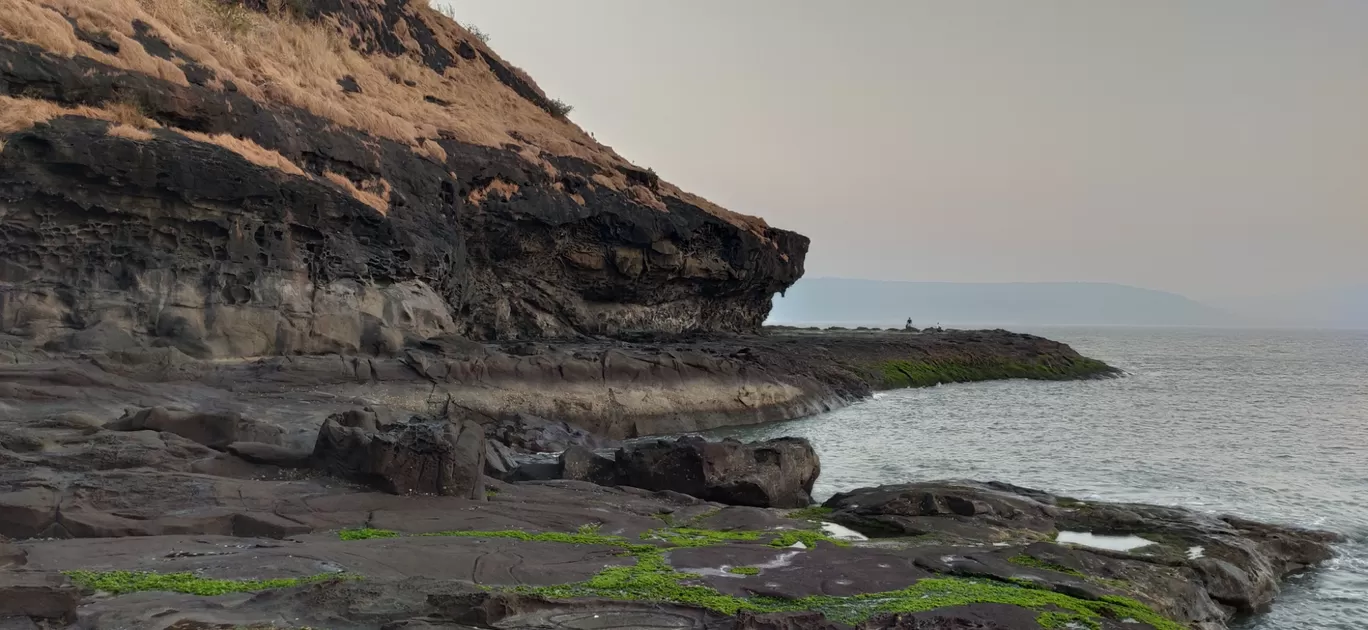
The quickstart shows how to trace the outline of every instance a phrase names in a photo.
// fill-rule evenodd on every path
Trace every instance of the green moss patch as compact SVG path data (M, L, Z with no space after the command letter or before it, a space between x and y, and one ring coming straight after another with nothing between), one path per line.
M765 597L738 597L724 594L702 583L699 576L674 570L666 561L664 550L658 549L637 553L635 566L610 567L584 582L542 587L516 587L510 590L554 599L593 598L670 603L703 607L727 615L733 615L741 611L765 612L820 611L829 618L846 623L858 623L878 613L913 613L949 607L983 603L1008 604L1039 611L1041 621L1053 624L1045 627L1064 627L1071 622L1087 627L1099 627L1098 620L1131 618L1151 624L1158 630L1184 630L1181 625L1166 619L1134 600L1110 597L1098 601L1082 600L1050 591L1020 585L966 578L941 578L923 579L904 589L846 597L814 596L792 599ZM749 575L755 567L734 567L730 572Z
M671 547L703 547L712 546L734 542L757 541L763 536L765 532L753 531L723 531L684 527L669 527L650 530L640 535L643 540L655 540L662 541Z
M1132 585L1124 580L1112 579L1089 575L1075 569L1040 560L1023 554L1019 554L1008 559L1009 562L1022 566L1052 571L1069 575L1083 579L1089 582L1120 591L1126 592L1131 590Z
M834 510L830 508L822 506L813 506L793 511L786 514L787 518L798 520L820 520L831 514Z
M1086 576L1081 572L1064 566L1051 563L1023 554L1010 557L1008 561L1014 564L1027 567L1052 571L1082 578Z
M694 528L664 528L649 530L641 535L642 540L654 540L664 542L669 548L704 547L725 544L731 542L750 542L759 541L772 536L768 544L774 547L790 547L801 541L808 548L812 548L819 542L826 542L839 546L848 546L847 542L835 539L823 532L810 530L793 530L759 531L751 530L723 531Z
M534 542L549 542L567 544L584 544L618 546L629 546L625 538L618 536L597 534L596 530L590 531L583 529L574 533L547 532L541 533L530 533L517 530L488 531L468 530L455 530L443 531L421 534L420 536L464 537L485 538L502 538Z
M924 387L947 383L1010 379L1059 380L1079 379L1114 374L1115 370L1103 362L1088 358L1046 357L1025 361L986 357L966 359L906 360L886 361L874 366L876 384L888 389L912 387Z
M607 567L586 581L559 585L512 587L504 590L555 599L594 598L669 603L701 607L731 616L741 611L768 612L818 611L837 621L854 624L880 613L912 613L956 606L985 603L1008 604L1040 612L1037 620L1046 628L1099 628L1101 619L1132 619L1152 625L1157 630L1185 630L1181 625L1167 619L1135 600L1121 597L1084 600L1043 589L1032 581L1000 582L983 579L952 577L922 579L903 589L845 597L813 596L794 599L731 596L706 585L698 575L675 570L666 559L671 549L713 546L736 542L758 542L770 537L768 545L783 548L800 541L810 548L823 541L840 546L849 546L820 532L808 530L754 531L726 531L669 527L647 531L640 537L660 544L631 544L623 537L598 534L595 528L587 527L576 533L531 533L519 531L440 531L423 535L495 538L574 544L596 544L620 547L637 561L633 565ZM1013 563L1082 576L1078 572L1022 555L1011 558ZM757 575L759 568L742 566L727 569L737 575ZM348 534L350 540L389 536L372 533L366 535Z
M682 527L667 527L647 531L640 535L641 540L662 542L669 548L704 547L736 542L760 541L768 536L773 536L769 543L773 547L789 547L801 541L808 549L823 541L839 546L848 546L847 542L835 539L822 532L807 530L752 531L724 531ZM418 536L474 537L479 538L505 538L523 541L551 542L569 544L594 544L624 547L630 551L637 546L653 547L653 545L631 545L625 537L599 534L597 523L579 527L574 533L532 533L515 530L485 531L481 530L454 530L425 533ZM397 531L368 528L343 529L337 534L341 540L360 540L380 538L393 538L403 536Z
M598 534L598 524L582 525L576 532L570 533L549 532L545 533L532 533L515 530L484 531L476 530L454 530L426 533L416 535L426 537L452 537L503 538L523 541L550 542L569 544L593 544L631 547L624 537ZM339 530L338 535L341 540L360 540L380 538L396 538L404 535L396 531L366 528Z
M117 595L145 591L165 591L204 596L214 596L232 593L251 592L290 587L333 579L359 579L354 576L328 573L308 577L255 580L210 579L189 572L167 573L128 571L68 571L63 573L80 587Z
M792 546L800 541L807 548L814 548L818 542L827 542L840 547L850 546L848 542L833 538L823 532L810 530L785 530L778 533L776 537L769 542L770 546L783 548Z
M359 540L379 538L395 538L401 536L397 531L369 528L342 529L338 535L341 540Z

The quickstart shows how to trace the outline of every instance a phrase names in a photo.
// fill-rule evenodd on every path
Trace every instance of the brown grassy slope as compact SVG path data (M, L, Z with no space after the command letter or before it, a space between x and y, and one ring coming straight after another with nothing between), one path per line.
M157 123L147 118L130 106L118 104L100 108L86 106L64 107L44 100L0 96L0 133L12 133L61 116L77 116L108 121L115 124L109 128L109 134L146 142L154 137L144 129L160 127ZM306 176L305 172L295 164L277 152L264 148L250 140L222 134L212 135L177 129L171 130L202 143L214 144L237 153L255 164L278 169L292 175ZM361 201L370 203L359 195L355 195ZM383 213L385 208L376 208Z
M106 64L186 85L185 65L192 62L209 68L217 75L210 85L222 89L231 80L233 87L256 100L301 108L349 127L407 144L433 161L445 161L445 154L432 140L442 137L495 148L514 143L524 147L520 155L539 168L555 172L545 155L577 157L603 169L597 183L629 194L644 205L665 209L657 195L676 197L741 227L760 232L767 226L761 219L733 213L663 183L656 191L632 185L618 168L632 168L626 160L566 119L554 116L502 83L485 62L463 59L439 73L423 63L423 45L413 34L422 30L448 51L473 49L508 67L533 90L544 97L527 75L507 64L467 29L418 0L406 5L392 30L408 52L400 56L358 51L352 45L367 40L354 24L326 14L315 20L303 20L282 10L273 15L249 10L229 0L0 0L0 36L36 44L58 54L84 56ZM181 55L171 60L152 55L138 40L138 23L149 33L164 40ZM114 53L77 36L77 31L101 34L118 46ZM385 2L381 0L350 0L352 4L379 17ZM345 92L338 81L349 76L361 91ZM266 0L258 5L279 8L293 3Z

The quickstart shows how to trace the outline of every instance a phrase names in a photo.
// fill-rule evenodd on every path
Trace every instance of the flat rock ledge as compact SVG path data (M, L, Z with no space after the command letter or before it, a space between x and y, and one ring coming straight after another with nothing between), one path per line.
M1042 379L1111 374L1053 342L1003 333L834 333L794 331L761 338L566 345L424 347L401 358L301 357L207 364L181 361L172 351L0 366L0 628L203 630L664 628L745 629L1218 630L1275 602L1280 579L1330 558L1335 535L1157 507L1079 501L1004 484L949 481L852 490L818 506L806 505L820 466L810 445L798 439L749 444L681 440L623 443L610 459L601 454L620 437L699 426L676 416L632 415L650 406L631 392L687 391L704 381L750 388L749 409L776 409L756 378L784 379L841 399L921 379L1020 376L1029 363ZM518 474L515 458L538 450L551 459L560 480L512 482L485 474ZM1122 551L1069 544L1071 532L1144 539L1148 544ZM573 391L608 391L621 408L579 407ZM724 425L742 418L729 408L690 417ZM538 401L576 413L536 415ZM699 410L683 397L649 404ZM1023 364L1002 359L1018 351Z
M264 433L284 431L280 439L309 441L327 417L359 406L388 407L398 412L434 415L455 407L478 419L510 423L492 438L531 450L562 450L567 439L585 440L579 435L558 435L546 429L566 422L600 438L619 439L686 433L719 427L779 421L827 411L866 397L876 390L1006 378L1058 380L1111 377L1119 372L1099 361L1083 357L1066 345L1039 337L999 330L922 333L878 331L814 331L778 329L755 335L644 336L634 340L578 339L555 341L480 343L453 336L426 339L380 354L223 357L210 360L194 358L173 347L141 347L73 352L34 346L25 338L0 329L0 405L17 420L37 420L72 412L117 419L127 408L163 408L160 413L125 418L126 427L176 431L187 422L214 419L209 436L226 441L270 441Z
M824 507L777 509L724 505L685 494L567 480L513 483L486 478L482 496L383 493L315 468L299 469L263 464L162 431L93 429L68 417L53 428L4 432L0 532L12 540L0 543L0 619L14 627L169 630L442 628L468 629L988 629L1221 630L1238 614L1254 613L1274 600L1279 578L1329 558L1335 534L1253 523L1169 508L1078 501L1004 484L951 481L859 489L833 497ZM1153 543L1124 552L1060 543L1062 531L1142 537ZM372 434L368 418L338 422ZM259 460L272 452L264 445L242 451ZM436 451L445 457L460 435ZM831 528L837 522L864 534Z

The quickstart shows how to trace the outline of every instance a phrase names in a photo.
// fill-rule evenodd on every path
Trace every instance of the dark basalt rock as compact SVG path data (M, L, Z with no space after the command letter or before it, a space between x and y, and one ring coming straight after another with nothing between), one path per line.
M426 494L461 497L478 500L484 500L485 438L480 425L470 421L455 423L447 421L414 422L377 428L365 415L338 414L329 418L320 429L313 455L314 466L330 474L367 484L393 494Z
M743 612L737 615L735 630L846 630L851 626L830 621L821 612L779 613L759 614L747 612Z
M952 520L969 528L981 525L1039 531L1053 530L1053 517L1058 511L1053 505L1040 502L1041 495L1029 496L987 485L975 486L970 489L952 482L926 482L863 488L834 495L824 505L837 511L833 519L869 532L897 535L920 535L946 527L945 520Z
M563 471L561 463L557 460L551 461L524 461L519 463L504 479L511 482L540 481L549 481L562 479Z
M27 563L27 553L22 549L8 543L0 542L0 568L9 570L16 567L20 567Z
M969 604L916 613L879 615L860 625L858 630L1039 630L1043 627L1037 622L1038 612L1014 606L999 604ZM1110 625L1103 625L1102 630L1153 630L1152 626L1142 623L1124 623L1119 621Z
M210 448L223 449L235 442L252 442L278 445L284 433L279 427L246 418L235 412L210 413L173 410L162 407L154 407L127 412L119 419L104 425L104 429L116 431L135 431L150 430L175 434Z
M508 418L484 424L486 435L518 450L535 453L549 453L560 452L574 446L592 449L606 448L614 444L612 440L596 435L585 429L565 421L551 421L528 414L519 413Z
M336 81L345 93L359 93L362 91L359 85L353 76L349 75L345 75Z
M618 472L616 468L616 462L611 458L600 455L579 446L570 446L559 456L559 463L561 471L561 478L571 480L586 481L600 485L616 485L618 481Z
M486 438L486 474L499 479L504 479L519 466L510 448L498 439Z
M771 296L800 278L808 239L779 229L742 227L671 196L663 211L606 187L584 185L604 168L576 158L551 156L558 175L534 169L514 150L438 140L447 160L439 164L402 144L344 128L302 110L254 101L241 91L213 89L207 69L189 68L187 86L0 38L0 94L45 98L66 107L136 101L147 116L164 125L145 140L109 135L104 121L64 116L5 137L0 160L0 193L7 213L0 232L0 328L37 347L107 350L136 345L169 345L198 358L331 353L394 354L407 343L455 333L482 340L620 334L635 331L756 331L768 313ZM424 46L412 52L389 29L410 8L397 1L377 10L349 2L317 3L308 12L358 29L354 44L371 53L413 52L439 71L460 58L409 18L409 34ZM306 168L303 176L255 164L228 150L174 133L170 128L250 138ZM383 215L326 181L329 170L355 181L387 181L390 204ZM535 103L546 99L497 58L476 50L499 79ZM471 202L472 194L496 182L518 187L516 196ZM147 35L141 45L180 60L165 40ZM102 325L101 334L76 337L81 331Z
M674 441L658 440L620 448L616 457L619 483L651 490L669 490L730 505L791 508L805 507L811 503L810 492L820 471L818 459L810 443L802 438L781 438L764 442L746 443L730 439L713 443L696 437L683 437Z
M274 444L255 442L235 442L228 445L224 450L248 462L264 465L278 466L284 468L305 468L311 465L312 453Z
M80 593L62 574L41 572L7 571L0 573L0 620L9 617L28 617L61 622L75 621L77 607L80 601Z
M1279 590L1279 582L1289 574L1322 562L1334 555L1330 545L1342 538L1332 533L1251 522L1232 517L1218 517L1179 508L1134 504L1086 502L1001 483L942 481L863 488L833 496L824 505L834 510L827 518L873 536L933 536L946 541L1033 538L1056 531L1081 531L1102 535L1137 536L1155 543L1126 552L1102 551L1038 542L1027 547L1024 554L1042 564L1143 585L1174 615L1196 621L1227 618L1222 606L1246 614L1267 608ZM984 557L975 556L945 563L940 569L995 575L1010 567L997 566ZM1200 547L1200 557L1191 557L1188 550Z

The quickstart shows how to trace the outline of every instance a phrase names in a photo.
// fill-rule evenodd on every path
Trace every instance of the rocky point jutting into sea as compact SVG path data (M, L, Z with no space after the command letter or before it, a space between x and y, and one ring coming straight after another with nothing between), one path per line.
M1213 629L1272 604L1281 578L1329 558L1335 535L1166 508L1081 501L995 482L949 481L857 488L811 506L820 464L811 444L797 438L755 443L625 439L795 418L856 401L877 389L1001 378L1069 379L1111 377L1115 370L1048 339L1003 331L762 330L772 297L800 278L809 240L687 193L617 155L564 118L568 110L468 31L424 3L402 0L0 0L0 570L0 626L22 628L1001 628ZM1121 550L1069 543L1074 532L1143 540Z

